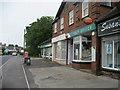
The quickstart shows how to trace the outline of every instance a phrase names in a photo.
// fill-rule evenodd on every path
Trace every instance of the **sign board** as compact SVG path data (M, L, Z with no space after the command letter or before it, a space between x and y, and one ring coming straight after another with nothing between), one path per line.
M99 24L98 25L98 36L101 36L108 35L120 32L120 15L119 17L111 19L107 21L103 22Z
M56 37L52 38L52 43L60 41L66 39L66 34L65 33Z
M71 31L72 32L67 33L69 39L70 38L74 36L79 35L84 33L89 32L96 29L96 27L94 23L88 25L86 25L82 27L80 27L76 29Z

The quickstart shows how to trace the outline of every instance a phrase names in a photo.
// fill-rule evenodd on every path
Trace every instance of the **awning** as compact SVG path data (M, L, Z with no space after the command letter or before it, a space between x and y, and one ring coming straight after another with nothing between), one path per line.
M51 47L53 45L50 43L44 43L46 44L42 44L37 47L40 48Z

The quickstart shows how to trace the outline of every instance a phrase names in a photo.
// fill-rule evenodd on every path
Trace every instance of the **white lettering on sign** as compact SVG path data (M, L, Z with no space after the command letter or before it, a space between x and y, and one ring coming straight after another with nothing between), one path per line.
M116 22L109 23L107 24L106 22L102 24L102 28L101 31L106 31L104 30L115 28L119 26L120 26L119 20Z

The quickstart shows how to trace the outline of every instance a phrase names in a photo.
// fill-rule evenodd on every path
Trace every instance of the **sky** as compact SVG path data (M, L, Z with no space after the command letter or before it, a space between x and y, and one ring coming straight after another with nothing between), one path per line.
M24 38L23 39L24 33L25 26L27 26L33 22L37 20L37 18L39 18L43 16L54 16L54 18L59 8L62 1L63 0L0 0L0 42L5 43L8 45L8 44L12 44L16 45L16 44L20 46L23 46L23 42Z

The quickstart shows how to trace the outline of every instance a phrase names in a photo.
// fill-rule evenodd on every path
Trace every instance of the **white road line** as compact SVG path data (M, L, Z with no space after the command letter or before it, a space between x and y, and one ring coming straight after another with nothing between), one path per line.
M23 65L22 66L25 78L27 84L28 90L30 90L30 86L28 81L26 73Z
M7 60L1 67L0 65L0 69L5 65L7 64L9 60Z

